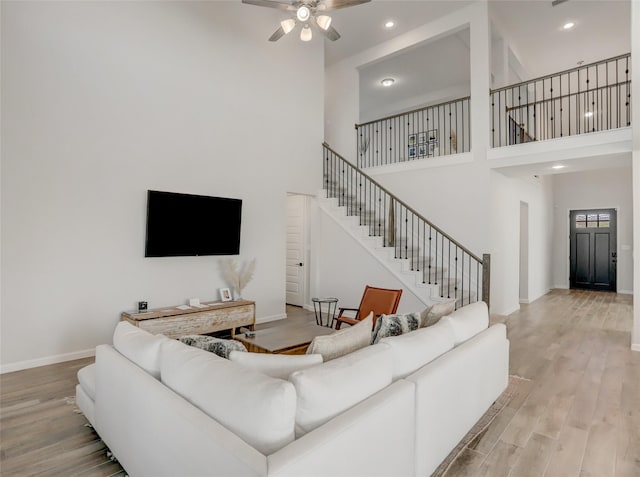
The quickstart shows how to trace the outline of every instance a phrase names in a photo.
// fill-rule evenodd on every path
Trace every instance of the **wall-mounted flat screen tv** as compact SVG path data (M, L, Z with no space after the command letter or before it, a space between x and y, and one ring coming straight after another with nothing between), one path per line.
M225 198L166 192L149 190L147 200L147 213L145 257L189 256L212 255L239 255L241 226L242 200L238 199Z

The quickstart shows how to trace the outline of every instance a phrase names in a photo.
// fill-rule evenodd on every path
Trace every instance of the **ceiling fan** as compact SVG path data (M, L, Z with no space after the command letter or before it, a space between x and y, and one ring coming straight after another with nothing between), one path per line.
M340 34L331 25L332 18L324 13L369 2L372 0L242 0L242 3L259 6L273 8L282 10L292 13L291 17L280 22L280 27L270 36L269 41L275 42L285 35L292 31L299 22L303 25L300 35L301 41L310 41L312 38L312 28L317 27L321 34L334 41L340 38Z

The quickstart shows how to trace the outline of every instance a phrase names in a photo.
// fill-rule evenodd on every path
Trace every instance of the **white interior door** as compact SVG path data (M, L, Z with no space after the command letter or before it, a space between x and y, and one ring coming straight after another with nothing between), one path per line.
M304 306L305 286L305 247L306 207L306 197L301 195L289 195L287 198L287 219L286 284L286 303L291 305Z

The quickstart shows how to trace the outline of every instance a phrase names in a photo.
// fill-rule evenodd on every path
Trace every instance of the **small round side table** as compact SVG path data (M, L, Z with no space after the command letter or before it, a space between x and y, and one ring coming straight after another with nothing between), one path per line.
M327 298L312 298L316 320L316 324L320 326L326 326L332 328L335 317L337 306L338 298L329 297ZM322 306L326 304L326 324L323 324L323 315Z

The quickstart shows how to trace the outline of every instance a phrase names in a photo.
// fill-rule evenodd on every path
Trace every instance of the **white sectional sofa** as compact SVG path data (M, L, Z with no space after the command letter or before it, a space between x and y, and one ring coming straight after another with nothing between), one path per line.
M488 325L488 311L483 302L460 309L435 325L381 341L325 363L313 365L303 364L286 379L269 376L250 367L163 337L151 335L124 322L117 325L113 345L101 345L96 348L96 362L78 372L77 404L131 477L144 476L419 476L428 477L508 385L508 343L504 324Z

